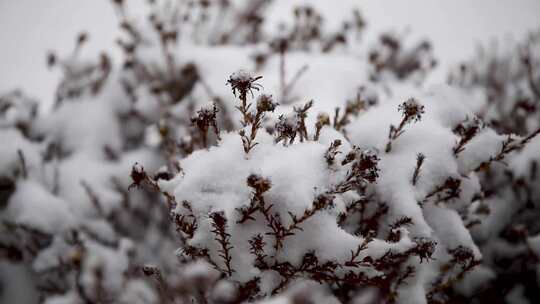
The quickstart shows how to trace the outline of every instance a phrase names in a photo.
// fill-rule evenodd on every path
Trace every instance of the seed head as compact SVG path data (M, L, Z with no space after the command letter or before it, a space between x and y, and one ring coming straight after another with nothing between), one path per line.
M325 125L330 125L330 118L328 114L323 112L321 113L319 113L317 117L317 124L321 126L321 127Z
M140 164L136 163L135 164L132 168L131 174L130 175L133 181L131 185L130 185L128 189L130 189L133 187L141 187L142 182L143 182L147 179L147 174L144 169Z
M191 118L191 122L196 125L200 128L207 128L213 124L216 120L217 119L216 115L219 111L215 104L211 103L211 104L206 105L201 108L194 117Z
M406 123L414 121L415 122L422 120L421 119L422 114L424 114L424 106L420 104L419 104L417 100L413 98L410 98L399 106L398 109L403 115Z
M255 174L251 174L247 179L247 185L252 188L256 190L259 193L263 193L267 191L271 188L271 180L267 179Z
M273 102L273 100L272 95L266 94L262 94L258 97L257 102L257 111L262 112L273 112L278 104Z
M240 92L240 96L245 96L249 92L252 94L253 89L258 91L262 86L259 84L255 82L263 77L261 76L253 77L249 72L242 70L239 71L234 73L228 78L227 82L231 87L234 95L236 96L236 92Z

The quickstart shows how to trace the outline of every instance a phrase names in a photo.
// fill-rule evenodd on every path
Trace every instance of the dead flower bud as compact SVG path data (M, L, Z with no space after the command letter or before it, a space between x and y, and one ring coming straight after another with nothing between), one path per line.
M448 197L452 198L459 197L461 182L461 180L456 178L448 177L450 178L447 178L443 186L447 193Z
M269 56L270 55L268 51L256 51L251 57L251 59L255 62L256 68L256 70L261 70L267 61Z
M341 164L345 165L352 162L351 168L348 171L345 181L338 184L332 192L335 193L343 193L358 187L363 187L368 183L375 183L378 176L378 161L380 160L374 152L367 150L362 150L356 147L345 156L345 158Z
M377 155L373 152L368 150L363 150L359 155L356 162L353 165L353 171L357 171L361 172L361 177L371 183L375 182L378 177L378 170L379 172L378 163L379 159Z
M485 127L483 123L478 117L474 117L472 120L467 118L466 120L456 126L453 131L457 134L462 137L468 138L472 138L479 130Z
M390 231L387 240L391 242L399 242L401 239L401 235L404 228L404 227L409 226L413 224L412 218L408 217L402 217L393 222L390 226Z
M393 125L390 126L389 135L389 140L386 146L385 151L387 153L391 152L392 148L392 142L396 140L400 135L404 133L404 127L408 124L412 122L417 122L421 120L422 114L424 114L424 106L418 103L417 99L411 98L398 106L398 111L402 113L403 117L398 127L397 128Z
M262 94L258 97L257 102L257 111L260 112L273 112L278 104L273 102L273 100L272 95L266 94Z
M157 181L161 179L166 180L171 180L174 176L173 174L169 172L166 166L162 166L154 176L153 179Z
M133 165L132 170L130 174L131 177L133 182L132 183L128 188L128 190L132 188L133 187L141 187L142 182L144 182L147 178L147 174L144 169L140 164L136 163Z
M219 211L220 212L214 212L210 214L210 218L211 218L215 226L219 228L220 229L226 229L223 227L225 227L227 223L227 218L226 220L225 215L223 212Z
M416 244L416 246L411 249L411 252L416 255L420 258L420 263L422 263L424 259L429 262L429 259L432 259L432 255L434 254L437 242L431 240L431 239L420 237L422 238L416 238L413 240Z
M250 252L253 254L259 255L263 255L264 253L264 248L267 244L264 240L263 236L260 234L258 234L254 236L249 240L248 241L250 245Z
M256 190L257 193L263 193L267 191L271 188L271 180L267 179L255 174L252 174L248 176L247 181L247 185L252 188Z
M88 34L85 32L83 32L79 34L77 38L77 44L80 45L84 43L88 40Z
M479 132L479 131L485 127L481 120L476 117L471 120L467 119L461 123L456 126L453 131L456 134L460 137L460 140L453 150L456 156L465 149L465 145L473 139Z
M333 141L330 146L325 153L325 158L328 165L328 166L332 166L335 162L335 157L336 159L337 154L342 153L338 150L342 143L341 140L337 139Z
M413 121L416 122L421 120L421 116L425 113L423 105L419 104L417 100L413 98L410 98L399 106L398 109L403 114L405 123L408 123Z
M156 266L150 265L146 265L142 267L142 272L147 276L151 276L160 273L160 271Z
M192 125L196 125L200 132L202 137L203 145L205 148L207 145L207 133L210 127L212 127L218 139L220 139L219 134L219 130L217 124L217 114L219 111L215 103L214 103L204 106L198 111L197 110L197 115L191 118Z
M321 127L326 125L330 125L330 118L328 114L323 112L321 113L319 113L317 117L317 121L316 123L321 126Z
M57 62L57 58L55 53L53 52L49 52L47 55L47 64L48 68L50 68L54 66Z
M236 96L236 92L240 92L240 96L246 96L249 91L252 94L253 89L258 91L262 86L259 84L255 82L263 77L261 76L253 77L249 72L242 70L231 74L227 82L230 85L234 95Z
M330 116L326 113L323 112L318 114L316 124L315 122L315 126L316 132L315 133L314 140L316 141L319 139L321 130L322 130L323 126L330 125Z
M313 202L313 209L316 210L320 210L328 208L333 208L334 206L334 197L333 195L324 193L317 196Z
M274 52L282 54L286 53L288 49L290 44L289 42L289 38L285 35L280 35L280 36L276 38L270 42L270 47Z
M279 136L276 139L276 143L279 143L280 141L285 140L285 144L287 144L286 139L289 139L289 143L292 143L296 137L298 126L298 120L296 115L280 115L275 125L275 130Z
M204 126L207 128L212 125L212 122L216 120L216 115L219 111L215 104L210 104L202 107L198 112L197 110L197 115L191 118L191 122L201 128Z
M465 266L473 262L475 258L472 249L459 245L459 246L453 249L449 249L448 252L452 257L455 262L463 266Z
M355 160L359 154L360 150L359 148L355 147L351 150L351 151L347 153L347 154L343 160L341 164L341 165L345 165Z
M341 164L345 165L356 160L361 161L359 160L364 160L364 165L368 164L365 162L369 161L372 162L368 165L376 165L379 159L374 151L368 149L364 150L361 149L355 146L352 150L348 152Z

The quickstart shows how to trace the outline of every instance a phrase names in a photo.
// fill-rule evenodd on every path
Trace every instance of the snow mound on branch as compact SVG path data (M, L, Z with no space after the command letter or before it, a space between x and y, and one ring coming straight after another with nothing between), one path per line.
M434 236L448 248L454 248L460 245L473 248L478 256L480 254L457 212L462 210L480 190L480 185L474 169L491 156L497 153L504 138L489 129L483 131L472 141L466 145L462 155L455 156L453 149L459 141L459 137L452 131L459 123L475 116L468 99L461 90L443 86L434 88L426 93L399 97L384 104L370 108L346 128L350 142L363 148L372 148L383 151L388 140L389 124L398 125L401 119L397 105L406 98L415 97L425 108L425 112L420 121L407 125L402 135L393 143L391 152L380 155L380 178L375 186L377 191L389 205L391 218L406 216L413 218L414 224L411 228L414 235ZM423 208L418 204L431 192L449 177L455 177L461 181L459 198L443 206L436 205ZM425 156L417 184L413 185L411 181L413 175L415 160L420 153Z
M161 181L160 185L163 190L172 193L179 204L174 211L180 215L194 215L199 225L192 239L188 240L188 245L208 249L213 260L219 260L218 253L220 247L213 240L212 214L223 212L227 222L227 231L231 236L233 277L243 282L247 281L260 272L253 267L254 257L250 252L248 240L258 234L265 235L268 231L267 223L256 214L256 220L239 223L241 219L239 209L249 206L253 193L246 183L249 176L254 174L268 179L271 183L271 188L263 194L271 209L272 214L278 215L285 227L293 224L292 216L301 216L305 210L311 209L317 196L329 190L345 177L348 168L330 169L324 160L330 139L341 139L345 143L336 162L340 162L345 154L351 149L341 134L331 129L324 129L320 142L309 141L286 146L274 143L274 137L264 133L257 136L258 144L246 157L239 135L233 133L223 134L219 146L197 151L181 161L185 174L177 175L172 181ZM290 262L294 265L300 265L305 254L313 250L322 261L331 260L346 260L350 254L364 239L347 232L337 225L338 214L345 212L346 206L360 196L351 191L342 194L336 194L331 207L318 213L304 222L294 236L284 241L282 250L274 251L270 248L271 238L267 238L269 252L274 252L277 260ZM377 239L371 243L366 254L376 258L381 256L387 249L405 250L413 246L412 241L405 236L400 242L392 244ZM264 275L262 286L275 287L275 281ZM192 208L190 212L179 202L188 202Z

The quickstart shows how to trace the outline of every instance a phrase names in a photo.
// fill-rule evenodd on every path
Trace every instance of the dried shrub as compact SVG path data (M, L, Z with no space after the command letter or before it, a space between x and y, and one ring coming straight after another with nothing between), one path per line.
M288 303L496 302L519 293L531 302L538 298L539 229L538 220L539 83L538 35L534 34L504 56L485 53L463 65L449 78L454 88L439 87L427 92L417 86L436 65L431 44L423 40L411 45L396 34L382 34L355 75L332 69L338 57L345 65L363 61L354 54L367 23L358 10L353 10L334 30L325 26L326 13L313 5L292 6L290 22L271 32L266 25L268 8L278 1L149 1L147 19L132 18L128 1L113 0L122 35L117 41L123 55L118 65L105 54L85 60L80 50L93 40L86 33L79 34L71 54L49 53L46 64L62 72L54 107L48 112L38 112L38 103L17 90L0 96L0 138L8 144L0 148L0 261L30 272L31 282L23 290L35 291L41 303L236 303L283 300ZM223 67L212 65L215 58L234 61L242 55L248 65L226 79L215 79ZM415 96L394 103L393 86L410 86ZM328 82L326 99L312 97ZM470 106L479 92L484 94L484 104ZM299 59L304 60L291 75L287 66ZM192 46L205 55L200 58L189 53ZM320 82L307 84L315 72ZM264 84L276 92L262 94Z

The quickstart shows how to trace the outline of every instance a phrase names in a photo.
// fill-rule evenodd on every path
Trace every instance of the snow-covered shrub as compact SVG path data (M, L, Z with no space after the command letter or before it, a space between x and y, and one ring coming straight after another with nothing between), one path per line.
M479 47L475 56L470 61L465 61L449 74L449 83L463 87L484 97L486 105L478 112L486 121L502 132L524 135L540 127L540 111L537 104L540 97L539 71L538 67L540 63L540 32L533 32L525 39L516 43L499 43L495 40L492 45Z
M388 32L380 35L379 40L376 45L371 48L369 55L369 61L372 67L371 78L375 81L379 80L385 74L390 74L399 79L411 77L417 78L420 82L436 65L436 61L432 52L432 47L429 41L426 40L418 42L415 46L408 46L402 37L396 33Z
M464 63L450 75L450 82L463 87L471 94L478 94L485 99L484 105L477 112L482 119L501 132L520 134L527 137L530 143L522 149L516 151L502 163L483 168L479 176L483 191L478 197L478 212L485 215L471 229L473 237L483 254L483 264L491 279L483 287L482 292L473 293L471 288L468 293L481 301L499 301L502 297L511 302L527 300L533 302L539 298L540 268L540 249L538 241L540 234L540 227L538 223L540 208L540 181L538 173L540 137L533 137L540 129L540 35L536 31L522 41L504 46L495 43L490 49L481 49L473 59ZM474 141L479 123L462 128ZM508 141L510 146L513 140L509 136Z
M478 301L506 298L511 301L536 298L538 259L537 205L538 113L531 105L537 102L537 50L532 45L516 74L505 72L494 82L476 59L466 71L475 71L475 76L452 80L453 86L424 87L423 80L436 65L429 41L410 41L390 32L382 34L368 49L363 42L366 22L353 3L337 19L330 1L149 1L147 17L131 12L129 1L113 0L113 6L119 17L121 62L106 54L85 58L82 51L91 38L81 33L71 54L49 53L47 64L63 73L51 111L38 111L38 103L16 90L0 97L0 141L0 173L0 281L5 292L0 298L9 302L84 303L236 303L259 301L265 303L436 303ZM500 82L508 93L496 94ZM9 283L11 271L19 283ZM25 284L25 294L14 292Z
M273 126L261 129L261 121L276 107L266 94L260 95L254 104L248 100L249 94L260 87L259 78L240 71L232 75L228 81L238 98L238 110L242 113L241 128L237 133L221 133L217 146L195 152L181 160L183 171L172 178L152 180L142 167L133 167L134 185L149 184L169 200L175 224L187 244L179 251L187 258L206 260L225 277L239 285L256 284L250 296L255 298L277 294L298 280L308 279L325 285L337 299L345 303L363 294L368 288L373 300L406 302L443 301L452 296L454 284L481 262L481 255L468 230L478 218L477 212L478 196L482 191L477 172L529 142L536 134L521 139L509 140L479 123L462 91L441 86L400 103L390 101L361 112L346 125L344 133L338 131L338 118L331 124L324 114L312 125L306 122L313 102L293 108L293 113L278 115ZM468 129L477 127L473 137Z

